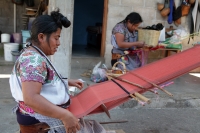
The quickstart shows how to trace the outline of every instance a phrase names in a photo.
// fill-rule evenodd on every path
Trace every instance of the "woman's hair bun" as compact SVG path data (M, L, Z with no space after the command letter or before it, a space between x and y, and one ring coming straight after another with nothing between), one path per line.
M71 25L71 22L67 19L68 18L63 16L61 19L61 22L64 27L67 28Z
M57 10L51 12L51 16L59 27L62 28L63 25L66 29L67 28L71 25L71 22L66 18L68 17L63 16L60 12L59 8L55 9Z

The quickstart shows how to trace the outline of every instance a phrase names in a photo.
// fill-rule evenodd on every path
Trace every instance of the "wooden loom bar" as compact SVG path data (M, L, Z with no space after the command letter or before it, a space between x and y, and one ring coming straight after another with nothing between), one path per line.
M134 95L143 101L149 104L151 102L150 99L149 99L142 95L137 92L135 92Z
M123 79L113 75L106 75L112 78L115 78L116 79L127 83L138 87L142 89L146 90L155 94L159 94L154 92L155 91L149 90L146 88L136 83L131 82L127 80Z
M173 94L172 94L166 90L165 90L159 86L152 82L143 77L136 74L132 72L130 72L130 73L143 80L149 83L155 87L161 90L170 96L173 96Z
M147 100L147 98L145 98L140 95L138 95L136 96L135 92L134 95L130 93L122 86L117 82L115 80L111 79L114 83L116 83L121 89L124 90L131 98L134 98L136 101L141 102L140 100L144 100L145 103L146 101L151 101L149 99ZM136 97L139 96L139 97ZM138 99L138 98L140 98ZM137 92L136 92L137 93ZM135 96L134 96L135 95ZM140 100L139 100L140 99Z

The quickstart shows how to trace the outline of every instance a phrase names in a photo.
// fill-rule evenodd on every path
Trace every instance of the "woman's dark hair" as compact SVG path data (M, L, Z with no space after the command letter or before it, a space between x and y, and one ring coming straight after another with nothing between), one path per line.
M31 41L38 42L38 34L41 33L46 34L47 36L47 40L49 40L50 35L54 32L56 32L59 27L61 30L63 25L66 29L67 28L71 25L71 22L66 18L68 17L66 17L61 14L59 9L55 10L57 11L53 11L52 10L51 15L43 15L39 16L33 21L31 29Z
M143 22L143 21L140 15L138 14L140 13L133 12L128 15L127 16L124 20L120 22L121 24L121 22L125 23L129 20L131 24L137 24Z

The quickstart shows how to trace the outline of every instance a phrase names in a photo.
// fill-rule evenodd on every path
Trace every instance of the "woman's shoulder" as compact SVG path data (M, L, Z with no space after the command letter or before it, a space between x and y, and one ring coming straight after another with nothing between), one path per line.
M119 23L115 25L112 31L113 34L117 33L121 33L124 34L125 32L125 27L124 23Z
M41 55L41 54L34 50L24 50L26 51L22 52L21 56L20 54L21 58L31 58L32 57L37 58L41 58L45 59L45 57Z
M47 75L47 71L48 67L47 66L47 62L45 58L37 52L32 50L26 50L20 55L19 59L19 63L17 67L18 71L22 81L35 81L43 83L45 83L45 80Z
M29 62L31 64L39 64L43 62L46 62L45 57L44 57L40 54L37 52L33 50L26 50L23 52L22 53L19 58L19 62L23 63L24 62Z

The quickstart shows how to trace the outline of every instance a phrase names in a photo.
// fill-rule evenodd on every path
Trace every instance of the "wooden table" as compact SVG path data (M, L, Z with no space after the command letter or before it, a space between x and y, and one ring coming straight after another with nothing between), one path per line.
M171 51L172 52L178 53L181 52L181 49L170 49L164 48L160 48L156 50L162 50L167 51L165 53L165 57L167 57L171 55Z

